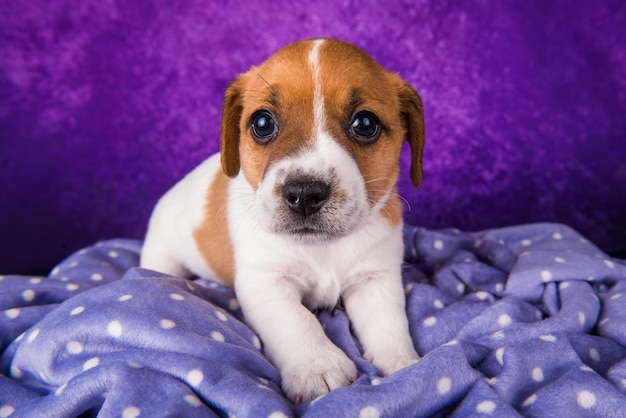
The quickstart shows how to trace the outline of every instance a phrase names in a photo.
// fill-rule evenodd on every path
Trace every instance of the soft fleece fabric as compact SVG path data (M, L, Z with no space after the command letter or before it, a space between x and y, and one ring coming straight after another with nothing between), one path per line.
M422 361L383 379L374 366L363 359L344 312L338 310L317 313L329 337L356 362L360 377L354 384L296 408L280 390L279 373L263 355L261 341L245 324L233 290L208 280L187 281L136 268L141 244L134 240L106 240L68 257L46 277L0 276L0 417L33 417L136 417L141 416L228 417L420 417L424 416L565 417L622 417L626 408L626 261L611 258L574 230L559 224L539 224L471 233L406 227L404 280L411 335Z

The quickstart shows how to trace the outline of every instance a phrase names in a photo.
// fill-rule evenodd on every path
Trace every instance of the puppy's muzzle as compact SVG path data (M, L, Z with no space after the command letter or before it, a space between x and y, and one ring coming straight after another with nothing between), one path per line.
M286 182L283 187L282 194L284 200L288 208L296 214L305 219L318 212L324 206L330 195L330 186L324 182L305 179L294 179Z

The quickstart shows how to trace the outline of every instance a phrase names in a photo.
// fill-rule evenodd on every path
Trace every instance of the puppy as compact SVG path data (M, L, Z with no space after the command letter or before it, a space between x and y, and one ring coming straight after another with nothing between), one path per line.
M321 326L309 309L331 307L342 301L367 358L386 376L419 360L409 334L401 276L402 250L402 208L396 191L401 147L406 138L412 154L410 174L416 188L421 181L424 138L422 102L417 93L396 75L385 70L361 49L334 39L317 39L297 42L278 51L263 64L238 77L226 90L221 125L221 153L209 158L163 196L152 213L140 266L178 276L191 274L215 278L234 287L247 322L257 331L263 342L265 353L281 372L283 390L296 403L314 399L334 389L352 384L358 374L353 362L327 338Z

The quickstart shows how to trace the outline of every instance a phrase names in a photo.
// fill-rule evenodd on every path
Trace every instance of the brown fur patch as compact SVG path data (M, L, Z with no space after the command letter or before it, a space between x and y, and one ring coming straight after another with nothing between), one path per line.
M404 84L398 77L383 68L359 48L330 41L323 44L320 50L320 76L326 116L326 127L334 138L353 156L363 176L370 206L375 206L390 190L394 190L399 172L399 159L402 145L407 133L407 129L401 114L400 87ZM353 118L360 111L370 111L377 115L382 125L381 135L376 142L367 145L359 144L349 135L348 130ZM397 196L393 195L382 212L392 225L401 221L401 208Z
M288 46L278 52L259 67L254 67L242 77L245 81L241 96L242 109L239 129L240 135L240 155L242 171L247 180L255 189L273 162L294 154L311 143L314 86L313 75L308 63L308 54L312 44L305 42L299 42ZM268 110L273 114L278 125L278 135L267 145L258 145L252 137L250 127L252 114L261 109Z
M227 198L228 187L230 180L223 172L218 171L215 176L209 188L205 208L204 219L202 223L194 232L194 238L201 254L209 266L222 281L229 286L233 285L235 274L234 259L232 245L228 230L228 221Z

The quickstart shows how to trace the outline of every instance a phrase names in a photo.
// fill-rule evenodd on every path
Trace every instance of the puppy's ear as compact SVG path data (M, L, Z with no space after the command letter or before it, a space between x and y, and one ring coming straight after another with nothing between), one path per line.
M234 177L238 174L240 167L239 149L240 127L240 122L242 111L243 76L240 76L232 82L226 90L222 112L221 123L221 162L224 173L230 177Z
M410 146L412 157L410 172L410 176L414 187L418 187L422 180L422 158L425 139L424 128L424 119L422 101L418 94L408 83L402 82L399 93L401 110L401 116L405 124L406 129L407 140Z

